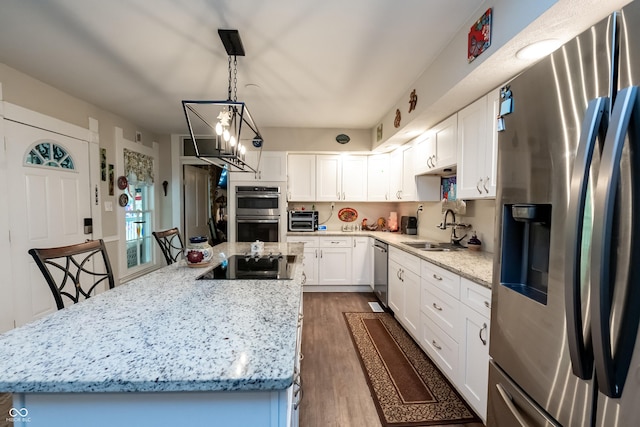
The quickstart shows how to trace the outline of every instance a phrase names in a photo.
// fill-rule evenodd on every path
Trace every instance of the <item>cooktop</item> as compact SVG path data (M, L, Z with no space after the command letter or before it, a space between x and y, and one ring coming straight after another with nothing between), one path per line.
M201 276L199 280L215 279L220 280L291 280L293 275L292 266L296 259L296 255L284 255L281 253L272 253L260 255L252 255L248 253L242 255L234 255L223 261L220 265Z

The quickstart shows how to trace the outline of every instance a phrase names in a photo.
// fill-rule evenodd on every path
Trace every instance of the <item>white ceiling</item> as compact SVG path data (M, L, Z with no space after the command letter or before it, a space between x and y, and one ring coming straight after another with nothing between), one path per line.
M139 0L3 0L0 12L0 62L19 70L66 92L126 118L154 133L185 133L186 127L180 101L184 99L227 99L228 59L217 33L218 28L239 29L246 53L246 57L238 57L238 100L246 101L259 127L373 128L435 59L455 34L473 18L477 18L487 6L483 0ZM559 0L569 7L581 2L574 0ZM571 21L557 26L568 31ZM583 0L590 4L600 3L595 0Z

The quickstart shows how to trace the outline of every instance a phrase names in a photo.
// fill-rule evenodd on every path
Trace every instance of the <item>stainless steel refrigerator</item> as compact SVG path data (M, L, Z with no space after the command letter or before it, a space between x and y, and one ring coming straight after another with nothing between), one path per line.
M498 185L496 200L496 244L492 296L488 426L640 426L640 341L637 337L640 310L640 96L636 85L640 85L640 2L636 1L589 29L512 80L505 89L504 110L504 130L499 134Z

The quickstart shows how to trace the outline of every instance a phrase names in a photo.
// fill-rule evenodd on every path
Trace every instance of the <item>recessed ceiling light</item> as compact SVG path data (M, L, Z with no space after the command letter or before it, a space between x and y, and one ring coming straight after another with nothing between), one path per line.
M520 59L529 60L533 60L541 58L549 54L557 49L560 45L560 41L556 39L548 39L532 43L524 47L516 52L516 57Z
M260 89L260 86L258 84L248 83L249 84L245 84L245 88L250 89Z

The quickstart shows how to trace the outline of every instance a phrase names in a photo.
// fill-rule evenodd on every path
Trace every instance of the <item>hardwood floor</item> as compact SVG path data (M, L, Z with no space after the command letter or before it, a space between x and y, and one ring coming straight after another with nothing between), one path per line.
M0 393L0 427L12 427L14 423L6 421L9 416L9 411L12 406L12 395L8 393Z
M300 406L300 427L382 427L355 349L350 336L342 313L370 311L368 301L377 301L373 293L304 293L304 317L302 345L303 358L301 369L303 385L303 399ZM482 427L482 424L449 425L446 427Z

